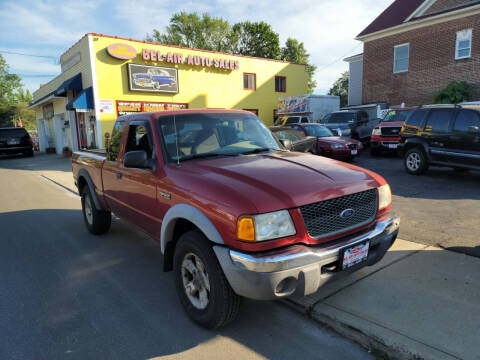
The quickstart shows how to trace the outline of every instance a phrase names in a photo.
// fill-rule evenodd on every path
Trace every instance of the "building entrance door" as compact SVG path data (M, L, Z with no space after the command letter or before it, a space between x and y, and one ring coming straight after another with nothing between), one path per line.
M81 112L76 112L76 118L77 126L78 134L77 132L79 148L84 149L88 147L87 130L87 126L85 118L85 113Z

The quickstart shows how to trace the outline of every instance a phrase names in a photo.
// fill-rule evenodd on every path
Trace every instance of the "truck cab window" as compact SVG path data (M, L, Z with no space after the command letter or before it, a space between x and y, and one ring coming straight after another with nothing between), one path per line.
M125 127L125 122L123 121L117 121L113 129L110 143L107 158L110 161L116 161L117 159L119 150L124 127Z
M151 141L151 136L149 136L149 131L145 125L129 125L129 131L127 139L126 148L125 152L134 151L144 151L147 153L147 157L151 160L153 153L153 147Z

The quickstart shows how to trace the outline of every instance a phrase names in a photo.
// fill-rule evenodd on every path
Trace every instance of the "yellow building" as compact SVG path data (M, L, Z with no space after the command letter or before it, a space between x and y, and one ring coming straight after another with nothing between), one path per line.
M134 112L189 108L209 108L242 109L253 111L267 125L272 125L279 96L307 94L307 75L305 65L276 60L237 55L148 42L97 34L89 32L61 56L61 74L34 92L31 108L36 110L41 150L54 147L59 154L65 145L74 150L91 146L101 148L105 142L105 133L110 133L118 116Z

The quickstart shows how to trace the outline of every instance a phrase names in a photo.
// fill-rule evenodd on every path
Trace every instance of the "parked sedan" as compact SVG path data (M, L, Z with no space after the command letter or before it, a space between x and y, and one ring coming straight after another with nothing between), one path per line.
M316 146L314 150L316 154L341 160L350 160L361 153L364 147L361 141L341 136L337 136L327 127L320 124L295 124L286 126L302 132L304 135L317 137Z
M275 127L270 127L271 131L282 144L289 150L301 152L313 152L315 146L316 138L312 136L306 136L303 132L290 128L273 126Z

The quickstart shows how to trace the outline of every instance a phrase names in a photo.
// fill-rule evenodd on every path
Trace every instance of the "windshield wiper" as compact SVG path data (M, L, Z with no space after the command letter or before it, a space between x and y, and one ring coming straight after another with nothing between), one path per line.
M244 152L240 153L243 155L253 154L268 151L280 151L280 149L266 148L258 148Z
M219 157L223 156L230 157L238 156L240 154L224 153L202 153L198 154L195 154L186 156L182 158L180 158L180 162L182 162L194 159L199 159L213 157Z

